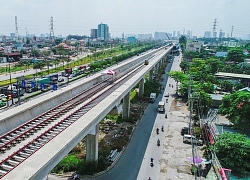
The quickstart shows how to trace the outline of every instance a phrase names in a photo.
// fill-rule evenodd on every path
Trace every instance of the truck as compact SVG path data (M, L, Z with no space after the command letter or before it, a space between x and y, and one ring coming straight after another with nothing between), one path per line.
M6 94L10 94L13 93L13 95L16 99L19 95L20 96L24 95L25 91L25 89L21 87L18 88L18 86L10 85L9 87L8 85L7 92Z
M72 73L72 68L67 68L66 67L65 72L67 75L71 75Z
M50 78L42 78L40 79L36 79L36 83L39 84L50 84L51 81Z
M165 102L164 101L160 101L158 104L158 112L164 112L165 110Z
M151 93L149 99L150 102L153 103L155 102L156 97L156 93Z

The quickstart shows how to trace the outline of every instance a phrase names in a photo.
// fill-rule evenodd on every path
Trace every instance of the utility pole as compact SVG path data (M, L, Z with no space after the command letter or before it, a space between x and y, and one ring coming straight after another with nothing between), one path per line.
M216 30L218 25L216 24L218 23L217 20L218 19L214 19L213 25L212 26L213 38L216 38L217 34L216 35Z
M194 97L192 97L191 92L191 85L192 77L191 74L189 78L188 91L188 95L189 107L190 111L189 116L189 127L188 132L192 137L193 135L192 131L191 133L192 126L193 120L192 122L193 110L193 105ZM195 168L197 168L196 165L195 161L196 161L195 157L195 153L194 151L195 147L195 143L193 142L193 138L191 138L192 150L192 155L193 167L197 170L194 170L195 180L197 180L197 175L198 169Z
M18 31L17 18L17 16L15 16L15 32L16 40L18 40L19 36Z
M53 21L53 17L50 17L50 39L53 40L54 40L54 34Z
M232 26L231 33L231 39L233 36L233 32L234 26Z

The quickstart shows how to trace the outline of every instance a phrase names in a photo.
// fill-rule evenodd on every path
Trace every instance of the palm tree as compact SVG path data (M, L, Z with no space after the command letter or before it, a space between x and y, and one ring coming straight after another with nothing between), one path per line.
M56 72L57 70L57 65L61 62L57 59L53 61L53 63L55 66Z

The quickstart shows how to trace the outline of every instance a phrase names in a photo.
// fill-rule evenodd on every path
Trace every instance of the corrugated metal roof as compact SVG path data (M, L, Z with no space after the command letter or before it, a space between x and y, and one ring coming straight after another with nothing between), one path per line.
M214 76L218 77L222 77L235 78L250 79L250 75L242 74L229 73L219 72L214 74L216 75Z

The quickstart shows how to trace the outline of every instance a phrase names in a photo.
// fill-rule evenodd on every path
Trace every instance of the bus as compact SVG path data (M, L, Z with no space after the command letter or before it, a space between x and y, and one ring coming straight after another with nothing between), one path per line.
M160 112L164 112L165 110L165 102L164 101L160 101L158 104L158 111Z

